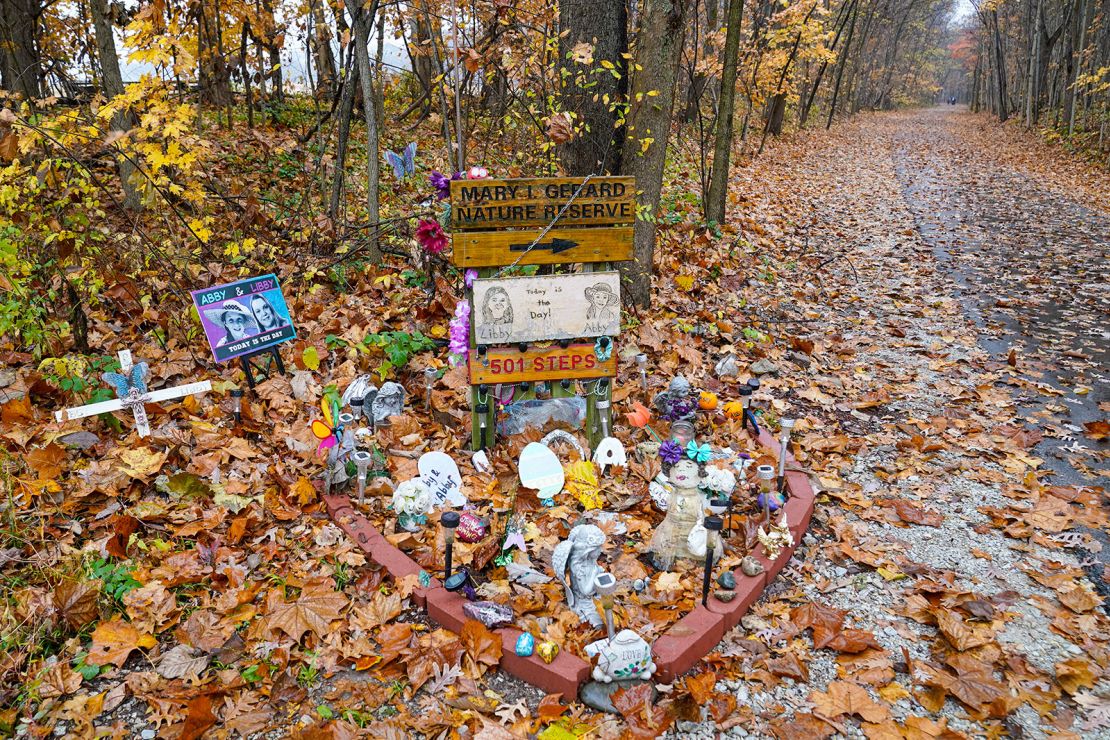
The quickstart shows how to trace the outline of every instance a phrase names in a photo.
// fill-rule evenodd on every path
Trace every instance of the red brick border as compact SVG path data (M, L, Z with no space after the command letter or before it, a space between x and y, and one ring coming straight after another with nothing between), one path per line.
M795 543L772 562L757 551L754 555L764 564L765 572L753 577L745 576L738 567L734 572L737 582L736 597L728 603L711 598L708 607L698 606L670 628L653 643L657 679L668 683L690 669L717 645L725 633L733 628L792 556L808 526L813 512L815 495L805 473L786 473L786 484L790 497L784 509ZM515 655L515 643L521 631L512 626L496 630L502 637L503 651L500 668L550 693L561 693L568 699L576 698L579 685L588 680L591 665L569 652L560 652L551 664L544 663L536 654L526 657ZM352 507L346 495L324 496L324 502L331 517L368 557L397 578L421 572L422 568L378 532L369 521ZM465 599L444 589L434 577L429 586L413 592L414 603L427 609L428 617L451 631L460 632L467 619L462 610ZM776 453L780 444L765 430L760 430L759 442ZM793 456L787 452L787 462L793 462Z

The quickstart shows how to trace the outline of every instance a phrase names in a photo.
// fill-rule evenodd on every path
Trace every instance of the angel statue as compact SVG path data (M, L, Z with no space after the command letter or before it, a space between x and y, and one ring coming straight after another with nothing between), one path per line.
M552 554L552 565L557 579L565 585L567 603L581 618L587 620L593 627L599 627L604 623L593 601L596 589L594 580L603 571L597 561L605 541L605 536L601 529L591 524L582 524L572 528L567 539L556 546Z

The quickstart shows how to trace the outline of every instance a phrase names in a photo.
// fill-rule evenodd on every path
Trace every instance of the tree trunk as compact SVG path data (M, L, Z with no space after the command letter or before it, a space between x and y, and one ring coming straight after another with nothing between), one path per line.
M369 244L366 252L370 260L376 264L381 263L382 257L378 242L379 225L379 188L380 174L379 137L375 107L375 97L368 48L370 31L377 11L376 0L368 10L362 10L357 5L352 5L354 37L354 52L362 91L363 107L367 133L367 218L370 225L368 232Z
M107 0L90 0L90 8L93 20L99 65L101 70L101 85L106 96L111 99L124 94L124 88L117 55ZM136 167L124 152L125 146L122 139L117 144L120 150L117 160L124 199L124 207L135 212L141 208L139 192L131 180ZM111 132L128 132L134 124L134 118L129 112L120 110L113 117L110 124Z
M726 35L720 97L717 114L713 160L705 212L706 220L721 223L725 223L727 188L733 133L739 48L744 0L729 0Z
M325 99L332 99L336 92L336 62L331 46L331 33L326 21L322 6L322 0L312 0L311 11L315 34L315 64L317 72L317 85L316 94Z
M845 43L845 53L842 58L837 60L838 67L832 96L826 123L826 130L830 128L833 121L836 109L843 76L844 70L847 65L851 47L858 11L853 7L849 24L849 28Z
M626 55L628 47L626 6L624 2L599 2L595 0L561 0L559 21L561 33L559 46L560 66L569 72L561 87L561 110L575 114L576 138L558 147L559 160L568 175L606 174L616 172L621 164L623 129L617 130L618 106L627 96L628 80ZM568 58L575 46L582 42L593 46L593 62L583 65ZM600 67L603 60L613 64L617 77ZM600 70L589 78L587 68ZM597 82L588 87L583 84Z
M1004 60L1001 36L997 11L993 8L990 12L993 23L994 49L997 80L998 115L1001 122L1005 122L1009 116L1009 105L1006 87L1006 70Z
M655 219L659 203L675 94L677 74L683 39L688 0L642 0L636 57L637 69L631 84L631 108L627 121L629 140L622 151L621 174L635 176L639 196L638 205L650 214L651 220L640 219L636 221L634 231L634 261L621 263L621 271L628 286L632 304L644 308L650 307L652 270L656 230Z
M691 123L696 121L702 98L709 85L710 76L703 72L696 72L693 76L687 91L687 99L683 116L684 122ZM706 14L705 39L702 45L703 58L709 57L713 52L712 44L710 40L717 29L719 12L718 7L718 0L706 0ZM696 17L693 23L697 23Z
M0 0L0 81L4 90L19 93L26 101L42 98L42 63L38 40L39 27L42 10L39 0Z
M341 88L341 96L338 112L338 130L334 176L328 210L328 214L333 222L338 218L340 202L343 190L345 163L349 141L350 126L354 103L358 71L349 58Z

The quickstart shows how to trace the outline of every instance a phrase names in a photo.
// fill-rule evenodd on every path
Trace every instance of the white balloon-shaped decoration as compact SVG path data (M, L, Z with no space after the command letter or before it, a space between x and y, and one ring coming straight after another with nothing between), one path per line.
M537 442L532 442L522 450L518 463L518 470L521 483L524 487L539 490L539 498L552 498L563 489L565 481L565 475L562 465L554 453L546 446Z
M462 479L458 466L450 456L440 450L424 453L418 460L418 469L421 481L430 492L435 506L442 506L447 503L454 507L462 507L467 501L461 490Z
M622 443L617 439L613 437L605 437L598 444L594 452L593 461L598 465L603 467L607 465L624 466L627 464L626 452Z

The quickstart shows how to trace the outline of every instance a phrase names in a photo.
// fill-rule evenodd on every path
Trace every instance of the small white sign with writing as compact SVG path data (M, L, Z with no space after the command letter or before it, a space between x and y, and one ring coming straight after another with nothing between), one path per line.
M562 275L475 280L473 287L474 297L472 319L477 344L501 344L618 335L620 326L620 289L618 272L611 271Z
M418 461L418 469L421 481L431 493L435 506L442 506L445 502L454 507L461 507L467 502L461 491L462 480L458 466L450 456L440 451L433 451L423 454Z

